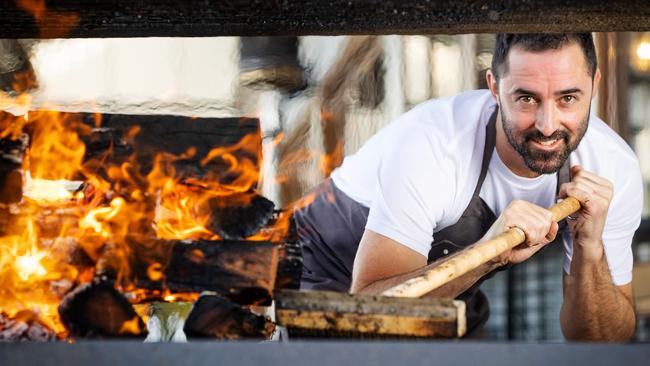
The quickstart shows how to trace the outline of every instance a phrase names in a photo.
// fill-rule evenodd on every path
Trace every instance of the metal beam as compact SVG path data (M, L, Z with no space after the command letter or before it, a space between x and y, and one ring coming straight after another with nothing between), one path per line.
M0 38L79 38L102 37L166 37L285 35L388 34L435 34L519 32L614 31L650 31L650 2L643 0L576 0L569 2L558 0L442 0L436 1L410 0L396 1L374 0L303 0L299 1L279 0L182 1L168 0L47 0L45 9L38 9L36 5L45 1L3 0L0 10Z

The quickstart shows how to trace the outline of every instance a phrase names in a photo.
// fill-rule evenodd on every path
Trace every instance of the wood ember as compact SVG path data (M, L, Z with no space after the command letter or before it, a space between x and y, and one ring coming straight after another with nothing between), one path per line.
M214 295L207 295L201 297L194 305L185 323L184 331L188 338L244 339L269 339L274 331L275 326L267 317L255 314L249 310L223 297Z
M27 310L18 312L14 317L10 317L5 313L0 311L0 341L55 341L57 338L55 332L49 328L40 320L36 314Z
M81 285L65 297L58 308L61 320L73 337L81 337L85 338L100 337L145 337L147 332L144 324L126 298L109 283L104 281L97 281Z
M274 203L264 197L253 192L246 192L244 193L236 193L230 196L214 198L209 200L208 204L210 211L210 219L207 228L227 240L235 240L242 239L255 234L263 227L267 224L274 214Z
M97 264L98 276L105 276L110 279L119 278L121 259L128 253L126 260L132 280L137 288L156 290L167 289L174 293L196 293L204 291L211 291L219 293L241 304L270 304L276 280L280 252L279 245L268 242L242 241L209 241L205 240L185 241L146 239L134 237L128 239L127 248L119 247L108 248Z
M0 139L0 203L16 203L20 201L22 197L23 176L22 167L22 163L24 155L28 142L28 137L25 133L18 138L13 140L8 138Z

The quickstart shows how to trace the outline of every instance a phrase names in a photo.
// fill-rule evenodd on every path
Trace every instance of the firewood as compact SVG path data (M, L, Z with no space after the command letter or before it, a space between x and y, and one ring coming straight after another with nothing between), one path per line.
M135 155L135 161L139 167L139 172L143 177L152 170L155 154L164 153L183 158L174 159L173 166L178 177L188 177L199 178L210 175L224 183L231 182L235 177L229 170L229 162L218 157L206 162L202 161L213 148L235 145L248 135L256 136L248 150L233 151L232 156L239 160L248 159L256 166L261 155L261 138L258 120L249 118L198 118L164 115L137 115L105 114L99 115L88 113L67 113L68 118L82 121L87 126L95 127L99 118L102 128L92 128L89 133L81 127L80 134L87 146L86 163L91 168L99 169L111 165L121 165L130 155Z
M22 165L24 154L27 147L28 137L26 134L21 134L17 139L6 138L0 139L0 203L16 203L20 201L22 197L23 176Z
M81 285L71 292L64 298L59 307L59 313L62 322L73 337L91 338L96 337L133 337L144 338L147 332L143 322L126 298L108 282L96 281Z
M241 304L269 304L272 298L277 272L280 250L280 245L261 241L218 241L196 240L191 241L161 240L133 236L127 239L127 243L123 245L108 245L97 266L97 274L115 280L119 278L126 282L125 286L132 285L137 288L155 290L167 289L173 293L195 293L205 291L215 291ZM123 272L128 268L128 273Z
M275 325L267 317L255 314L249 310L223 297L214 295L207 295L201 297L194 305L184 325L184 331L188 338L244 339L269 339L275 329Z
M19 311L15 316L9 317L5 312L0 312L0 341L55 341L57 338L55 331L49 328L39 319L38 315L28 310Z
M228 240L234 240L243 239L256 233L273 217L274 211L274 203L264 197L253 192L247 192L243 193L238 193L228 196L210 199L208 203L210 220L207 226L207 228L221 237Z

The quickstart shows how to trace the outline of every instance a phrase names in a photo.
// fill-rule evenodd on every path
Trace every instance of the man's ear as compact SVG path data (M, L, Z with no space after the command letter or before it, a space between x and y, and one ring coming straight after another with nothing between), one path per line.
M599 88L602 75L601 74L600 70L597 68L595 72L593 80L593 84L592 99L597 95Z
M491 69L488 69L486 73L486 79L487 85L494 99L498 102L498 83L496 77L493 73Z

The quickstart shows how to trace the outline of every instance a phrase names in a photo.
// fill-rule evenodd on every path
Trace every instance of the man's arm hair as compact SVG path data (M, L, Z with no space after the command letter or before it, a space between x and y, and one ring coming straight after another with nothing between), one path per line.
M591 265L576 263L581 260L574 255L572 262L571 275L564 273L563 278L563 289L564 299L560 315L561 327L564 335L568 340L591 341L609 341L618 342L630 340L634 333L636 324L631 283L620 286L616 286L613 282L605 257L598 263Z
M384 291L422 274L428 270L438 265L440 260L427 265L427 257L387 237L366 229L362 238L354 263L351 292L378 295ZM429 293L425 296L454 298L472 286L481 278L501 265L497 262L491 261Z

